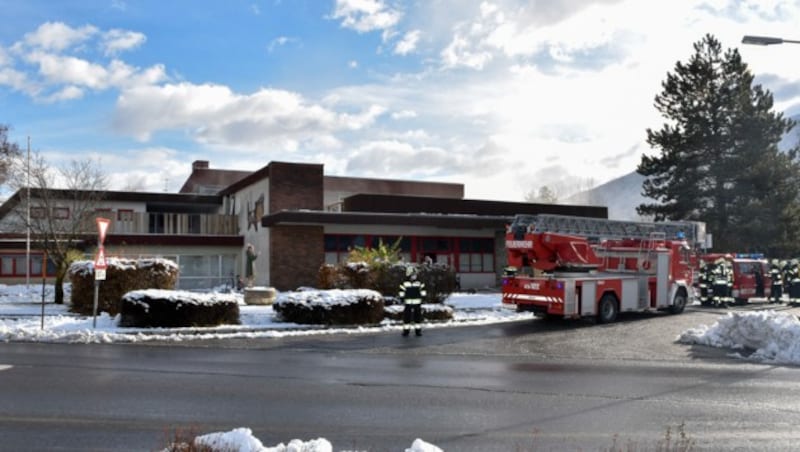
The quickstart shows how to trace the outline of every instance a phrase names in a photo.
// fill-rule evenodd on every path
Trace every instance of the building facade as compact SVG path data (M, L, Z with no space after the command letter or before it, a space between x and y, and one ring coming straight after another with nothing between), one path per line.
M244 272L246 245L251 244L256 248L255 285L290 290L303 286L316 286L320 266L344 261L352 248L399 243L403 259L410 262L434 262L449 265L458 273L462 289L496 286L505 263L504 230L515 214L547 213L607 218L605 206L573 206L472 200L464 199L463 184L326 176L322 164L273 162L253 172L210 169L208 161L194 161L191 174L178 193L105 192L95 209L95 214L112 220L105 243L106 255L128 257L164 257L176 260L180 269L179 288L196 289L233 285ZM20 190L0 207L0 283L18 283L29 274L52 276L34 236L29 259L23 232L15 221L25 198ZM79 246L89 257L96 248L96 230L88 224ZM56 206L59 215L68 215L70 192L63 192L63 201ZM30 207L38 208L34 191Z

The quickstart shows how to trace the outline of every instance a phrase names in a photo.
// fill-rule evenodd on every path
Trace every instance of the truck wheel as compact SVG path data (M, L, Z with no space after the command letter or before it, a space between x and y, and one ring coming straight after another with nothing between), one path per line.
M678 314L684 311L687 303L687 298L683 291L679 291L675 296L672 307L671 305L669 309L671 314Z
M611 323L616 320L619 310L616 298L611 294L606 294L599 300L597 319L598 323Z

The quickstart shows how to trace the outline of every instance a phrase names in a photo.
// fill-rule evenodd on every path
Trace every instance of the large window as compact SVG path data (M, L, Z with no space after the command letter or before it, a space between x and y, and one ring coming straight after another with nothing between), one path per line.
M401 258L407 262L426 262L454 266L459 273L495 273L495 261L494 238L425 237L413 237L401 236L399 244ZM392 235L325 235L325 262L329 264L335 264L346 260L350 249L356 246L377 247L381 243L391 246L395 244L400 236Z
M237 255L179 255L177 259L180 271L179 282L178 284L180 289L185 290L208 289L218 287L234 287L235 283L235 273Z
M325 263L334 264L340 262L346 261L350 250L356 247L366 247L366 236L362 235L326 235L324 241Z
M23 254L6 254L0 256L0 277L19 277L28 275L33 276L41 276L42 268L43 255L39 254L30 254L30 273L26 272L27 255ZM53 276L55 273L55 264L48 258L46 271L48 276Z
M494 272L494 241L490 238L458 238L459 246L459 266L458 271L463 272Z

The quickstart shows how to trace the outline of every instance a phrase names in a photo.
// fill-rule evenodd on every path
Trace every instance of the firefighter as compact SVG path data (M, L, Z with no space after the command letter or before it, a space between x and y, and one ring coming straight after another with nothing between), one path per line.
M729 300L730 294L731 273L728 269L727 262L724 257L719 257L714 263L711 275L712 299L712 304L716 307L724 307Z
M702 259L699 264L698 279L698 283L700 295L700 300L702 305L706 306L710 305L709 291L709 287L710 275L709 270L710 264L706 264Z
M789 298L788 302L792 304L800 302L800 265L797 259L791 259L789 266L788 271L785 277L787 281Z
M771 292L769 300L770 303L781 303L783 288L782 273L780 263L776 258L771 260L769 273L771 280Z
M781 273L783 285L783 294L788 295L789 293L789 289L791 277L791 265L789 260L782 260L781 263Z
M398 296L404 302L403 325L403 329L402 336L408 336L413 325L416 336L422 336L422 301L426 294L425 285L418 279L416 270L412 267L408 267L406 272L407 278L400 286Z

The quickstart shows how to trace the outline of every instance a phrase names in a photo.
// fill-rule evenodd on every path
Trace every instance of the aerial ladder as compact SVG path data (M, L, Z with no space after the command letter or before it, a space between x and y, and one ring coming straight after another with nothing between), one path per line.
M595 316L602 322L615 320L618 312L666 309L680 313L693 292L691 288L694 249L704 241L704 224L696 222L640 222L541 214L537 215L517 215L507 230L506 241L508 265L503 281L503 303L539 313L568 317Z

